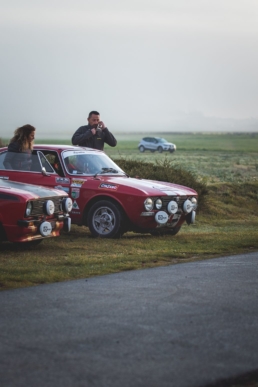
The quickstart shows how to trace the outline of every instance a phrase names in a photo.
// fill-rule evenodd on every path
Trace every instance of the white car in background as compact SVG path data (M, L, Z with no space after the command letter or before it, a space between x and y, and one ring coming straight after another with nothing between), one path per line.
M138 145L138 148L140 152L144 152L145 150L149 150L152 152L159 151L157 152L161 153L164 151L169 151L167 152L173 153L176 149L176 145L172 143L166 142L168 141L163 138L157 137L146 137L142 139Z

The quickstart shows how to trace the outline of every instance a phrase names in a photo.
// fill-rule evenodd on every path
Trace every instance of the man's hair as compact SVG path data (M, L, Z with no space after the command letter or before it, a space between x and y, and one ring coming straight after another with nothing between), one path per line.
M97 111L91 111L89 114L88 118L89 118L93 115L99 115L101 114Z

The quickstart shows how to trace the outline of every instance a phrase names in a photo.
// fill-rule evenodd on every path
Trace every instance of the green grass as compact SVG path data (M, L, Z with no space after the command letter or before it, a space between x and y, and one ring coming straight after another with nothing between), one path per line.
M203 134L175 134L170 136L164 134L163 136L177 144L177 150L174 154L140 153L137 149L138 140L135 135L122 135L116 148L104 147L107 153L122 164L125 171L128 167L133 175L148 173L151 169L162 178L157 165L167 165L167 178L172 180L174 168L182 168L184 178L191 178L187 171L194 175L198 184L204 185L208 189L201 207L197 211L196 224L190 226L184 225L176 237L164 236L154 237L148 234L127 233L119 240L93 239L87 228L74 226L69 234L63 234L59 237L45 240L36 248L29 250L22 250L9 243L3 243L0 247L0 286L1 290L101 275L117 272L179 263L253 251L258 251L258 213L257 209L258 199L258 135L246 134L225 135ZM145 166L145 171L139 167L143 161L149 163L155 161L156 168ZM139 139L143 136L138 134Z
M184 225L176 237L164 236L154 237L148 234L127 233L119 240L93 239L86 227L72 226L72 231L68 234L63 233L60 237L45 240L38 246L30 250L22 250L9 243L3 243L1 247L0 260L0 289L6 289L48 283L108 274L122 271L140 269L228 255L249 252L258 250L258 218L257 214L258 190L258 184L253 184L246 185L218 184L209 187L209 196L205 206L201 212L197 213L197 220L195 224L190 226Z
M176 144L177 148L176 153L170 154L165 152L161 154L147 151L143 153L139 152L137 146L141 138L147 135L143 133L135 134L120 134L116 135L119 144L114 148L105 145L105 152L115 161L123 158L140 161L148 162L170 160L175 166L179 166L192 172L208 183L225 182L240 182L257 181L258 177L258 133L227 133L223 134L205 133L190 133L186 134L170 133L152 134L163 137ZM64 140L57 139L55 140L37 139L35 143L64 144L71 145L70 137Z
M258 221L246 222L239 227L239 224L231 224L216 226L201 224L203 217L200 217L196 226L184 226L178 235L174 237L165 236L161 237L153 237L149 234L144 235L128 233L121 239L116 241L112 240L92 239L87 229L73 226L69 237L64 235L44 241L34 251L18 251L12 244L4 244L0 258L0 285L2 289L13 288L62 281L79 278L87 278L92 276L109 274L122 271L139 269L215 257L253 251L258 250Z
M166 132L164 133L148 133L114 133L118 141L117 147L113 148L106 146L106 151L109 150L112 155L117 155L121 152L133 152L137 150L137 146L140 140L147 135L163 137L169 141L175 143L177 147L177 151L210 151L243 152L257 152L258 146L258 132L250 133L181 133ZM41 138L39 133L36 138L36 143L55 144L64 144L71 145L71 137L73 133L62 139L49 139ZM4 144L8 143L9 139L6 138L1 140Z

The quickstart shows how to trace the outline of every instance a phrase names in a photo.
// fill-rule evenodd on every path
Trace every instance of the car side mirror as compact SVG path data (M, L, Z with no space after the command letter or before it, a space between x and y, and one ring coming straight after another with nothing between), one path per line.
M42 174L45 176L50 176L50 174L47 174L45 167L42 167Z

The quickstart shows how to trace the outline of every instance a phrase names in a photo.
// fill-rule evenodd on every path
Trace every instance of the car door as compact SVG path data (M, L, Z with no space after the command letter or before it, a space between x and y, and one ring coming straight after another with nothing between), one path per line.
M146 149L151 150L153 149L153 145L152 140L151 138L146 138Z
M38 151L33 151L32 157L32 161L31 170L22 170L6 169L4 165L4 161L7 151L7 149L0 153L0 179L6 179L20 182L46 186L53 188L58 185L58 176L47 160L44 156L42 152Z

